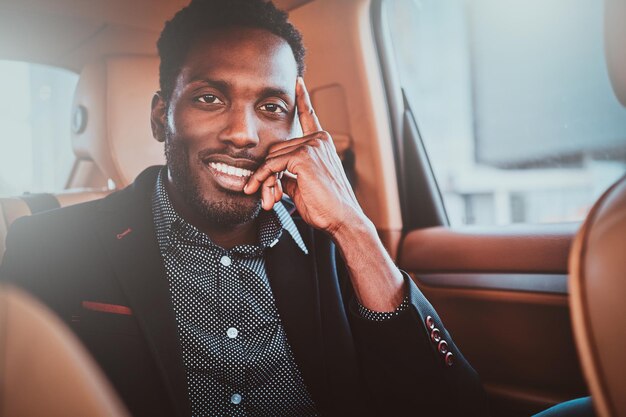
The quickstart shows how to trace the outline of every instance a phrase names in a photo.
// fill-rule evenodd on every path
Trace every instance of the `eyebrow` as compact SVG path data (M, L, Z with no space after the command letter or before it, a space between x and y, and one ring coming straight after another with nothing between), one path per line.
M214 80L203 78L193 78L189 84L193 84L200 83L205 84L211 87L213 87L223 92L228 91L232 89L232 84L226 81L222 80Z
M287 100L287 101L291 101L291 97L289 93L285 90L281 88L271 87L265 87L261 92L260 96L264 98L275 96L283 98Z

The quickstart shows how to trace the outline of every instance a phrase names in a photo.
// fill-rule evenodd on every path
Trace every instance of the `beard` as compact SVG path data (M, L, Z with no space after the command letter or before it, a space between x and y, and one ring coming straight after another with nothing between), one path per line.
M252 195L247 195L242 193L224 189L216 190L209 196L205 195L202 185L201 174L197 170L194 174L191 168L188 147L180 140L174 139L172 133L167 130L164 150L168 169L174 186L189 208L215 228L226 229L249 222L257 217L261 209L260 191Z

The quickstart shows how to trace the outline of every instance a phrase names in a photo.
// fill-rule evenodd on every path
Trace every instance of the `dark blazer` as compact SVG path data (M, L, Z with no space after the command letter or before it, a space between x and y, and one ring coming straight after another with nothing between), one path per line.
M23 287L44 301L72 328L102 367L134 416L187 416L191 414L181 348L166 275L156 240L151 209L151 198L159 167L151 167L142 173L132 185L103 199L19 219L12 227L7 238L7 250L0 271L0 278ZM312 397L324 416L367 415L487 416L486 401L478 377L457 348L433 308L407 276L412 306L399 316L386 322L369 322L356 314L352 289L332 243L326 235L309 227L296 215L294 220L309 250L306 256L286 232L266 256L266 267L278 309L297 363ZM424 323L427 316L431 316L455 357L454 365L448 366L430 338L430 330Z

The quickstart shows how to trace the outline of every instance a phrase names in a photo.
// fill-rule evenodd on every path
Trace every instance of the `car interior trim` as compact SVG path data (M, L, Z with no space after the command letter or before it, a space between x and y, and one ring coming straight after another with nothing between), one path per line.
M568 294L567 275L563 274L517 274L495 273L429 273L425 274L414 274L414 278L419 284L434 287L447 287L473 289L490 289L512 291L520 291L537 293Z
M480 272L566 274L569 252L573 237L579 227L579 223L563 223L561 224L496 226L490 227L477 226L458 228L434 227L411 231L404 238L399 256L399 266L407 271L428 273L433 272Z
M373 0L371 6L371 20L387 102L393 138L393 147L396 164L397 185L400 199L404 231L420 227L447 225L448 221L435 178L421 141L418 128L405 99L399 79L390 37L390 33L385 15L384 0Z

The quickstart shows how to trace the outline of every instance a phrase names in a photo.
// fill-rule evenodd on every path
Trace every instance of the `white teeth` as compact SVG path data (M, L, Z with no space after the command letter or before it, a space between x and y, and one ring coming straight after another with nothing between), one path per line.
M252 171L245 169L235 167L222 163L214 163L212 162L208 165L212 168L222 173L234 176L241 177L248 177L252 175Z

